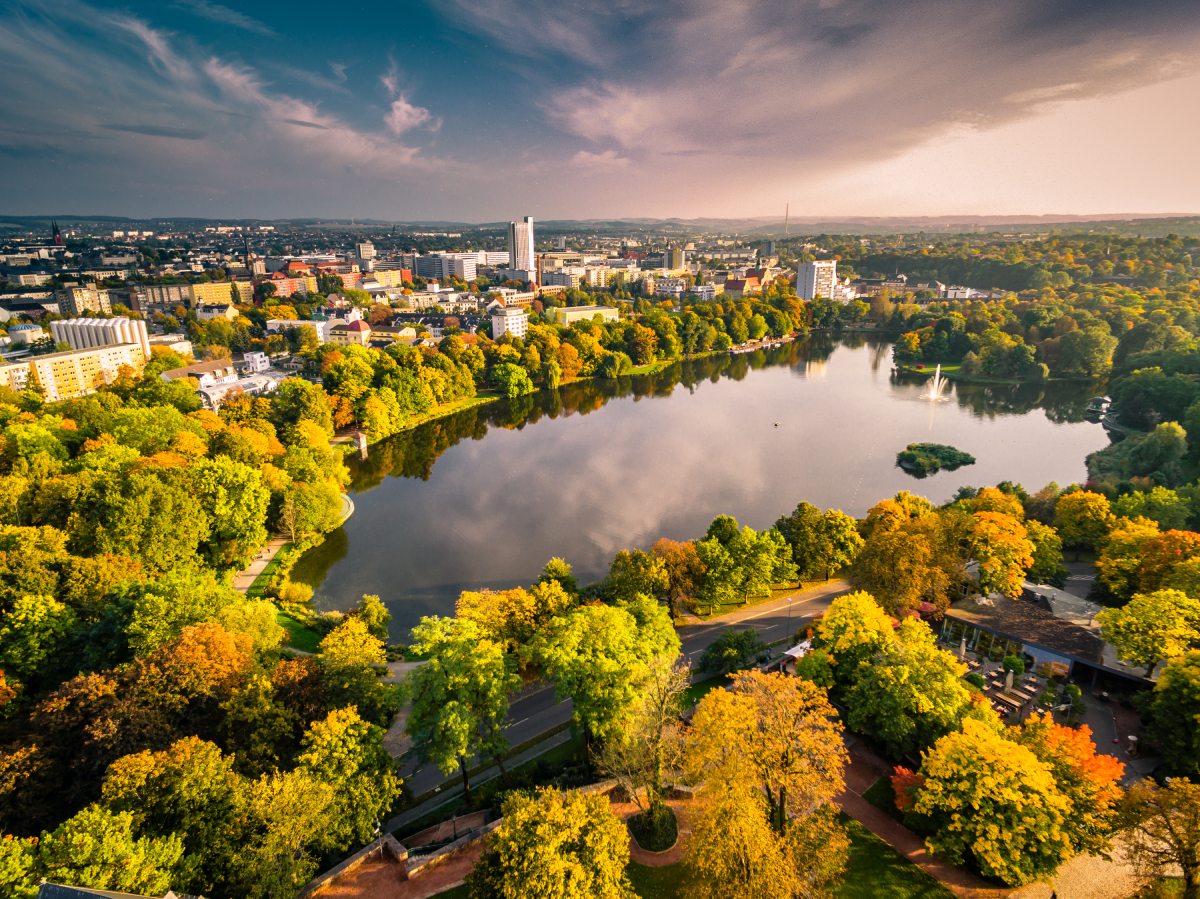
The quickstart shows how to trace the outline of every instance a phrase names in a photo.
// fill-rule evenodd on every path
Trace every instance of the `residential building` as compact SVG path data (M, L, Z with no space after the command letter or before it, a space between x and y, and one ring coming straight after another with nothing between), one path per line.
M252 374L262 373L271 367L270 358L265 352L259 351L251 351L243 353L242 364L243 373Z
M510 222L508 239L509 257L509 268L530 272L536 272L534 228L533 219L529 216L525 216L522 222Z
M353 321L336 323L329 329L328 340L330 344L343 346L354 345L365 346L369 343L371 336L371 327L365 322L360 319Z
M196 380L200 388L204 388L231 383L238 379L237 371L232 361L225 359L195 363L163 372L159 375L163 381L170 382L184 378L192 378Z
M603 321L618 321L619 313L615 307L600 305L586 305L584 306L560 307L549 307L545 310L547 316L557 323L568 326L578 321L592 321L596 316L600 316Z
M77 350L121 344L136 343L141 346L145 357L149 359L151 346L145 321L121 317L105 319L83 317L50 322L51 334L56 342L64 342Z
M69 287L57 292L60 307L64 313L75 316L88 312L98 312L107 313L111 312L111 303L108 291L89 287Z
M99 386L112 383L124 367L140 373L146 360L141 344L131 343L84 350L76 350L31 357L25 363L29 369L29 381L39 386L45 399L51 402L83 396L94 392Z
M670 270L679 270L684 268L685 264L685 254L683 250L677 247L670 247L665 252L663 257L664 267Z
M356 255L360 260L367 261L377 258L377 252L372 242L368 241L364 241L356 244Z
M839 297L836 272L837 260L819 260L812 262L802 263L797 270L797 294L801 299L810 300L820 297L834 299Z
M760 292L761 286L758 279L754 277L746 277L744 278L727 280L724 285L724 294L735 299L740 299L746 296Z
M235 303L246 305L253 302L254 287L251 281L234 281L232 282L202 282L189 285L190 305L196 307L203 305L226 304Z
M196 316L198 320L205 321L219 318L223 318L228 321L232 321L238 318L239 314L238 310L234 306L227 304L223 304L199 305L195 307Z
M24 390L28 385L30 373L30 367L28 359L10 362L0 359L0 386L7 387L17 391Z
M232 381L199 388L197 392L207 408L215 411L233 395L246 394L244 395L258 396L273 392L285 377L282 373L268 371Z
M139 307L152 305L166 307L181 305L188 306L192 304L191 284L172 284L154 285L140 284L130 286L130 295L136 295ZM226 299L230 298L227 292Z
M682 278L660 278L655 281L654 292L655 296L663 298L678 299L682 294L687 286Z
M266 321L266 332L271 333L285 333L290 330L298 329L306 326L312 328L316 333L318 345L328 342L330 328L340 322L333 320L295 320L271 319Z
M718 294L718 289L716 285L710 284L697 284L690 289L689 293L700 301L713 301ZM723 293L723 285L721 290Z
M507 333L519 338L524 338L527 332L529 316L527 311L523 308L515 306L498 306L492 310L491 316L493 340L497 340Z

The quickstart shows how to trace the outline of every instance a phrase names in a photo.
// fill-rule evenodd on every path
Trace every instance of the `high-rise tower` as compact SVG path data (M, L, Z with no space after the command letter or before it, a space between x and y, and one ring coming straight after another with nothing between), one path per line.
M509 268L531 272L536 271L533 218L529 216L525 216L522 222L509 222L509 228L508 245L510 257Z

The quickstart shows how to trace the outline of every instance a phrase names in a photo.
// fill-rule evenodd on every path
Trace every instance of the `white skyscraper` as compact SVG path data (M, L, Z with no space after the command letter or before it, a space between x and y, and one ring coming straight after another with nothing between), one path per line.
M836 259L803 263L798 267L796 291L800 298L806 300L811 300L817 297L822 297L828 299L835 299L837 292Z
M536 269L533 219L527 215L522 222L510 222L508 243L510 256L509 268L535 273Z

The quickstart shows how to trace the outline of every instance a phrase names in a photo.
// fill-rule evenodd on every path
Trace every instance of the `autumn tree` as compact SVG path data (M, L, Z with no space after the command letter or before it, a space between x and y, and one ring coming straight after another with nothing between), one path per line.
M1200 644L1200 601L1178 590L1165 589L1145 594L1136 594L1124 607L1103 609L1096 616L1104 639L1115 647L1122 658L1146 668L1148 678L1160 661L1178 657Z
M614 558L604 585L605 595L610 597L615 601L627 601L639 595L657 597L666 594L670 584L665 564L660 557L637 549L619 551Z
M968 719L961 730L942 737L923 757L920 785L914 789L912 811L926 821L932 832L926 842L931 852L957 864L968 863L985 875L1011 885L1024 884L1054 871L1074 850L1066 825L1072 805L1057 787L1051 772L1030 750L1005 738L996 728Z
M1186 899L1200 899L1200 786L1184 778L1172 778L1162 787L1147 779L1141 780L1129 790L1122 808L1122 820L1127 828L1126 850L1140 870L1149 876L1161 878L1180 872L1182 876L1182 896Z
M560 792L542 787L532 793L511 793L504 801L502 823L486 839L483 854L466 881L468 893L474 899L523 899L533 896L549 899L635 899L625 872L629 857L629 840L627 830L611 809L609 799L601 794L584 794L578 791Z
M870 594L861 590L835 598L817 625L815 643L832 657L835 679L840 688L847 688L854 682L859 665L890 644L894 638L894 622Z
M1101 494L1090 491L1081 490L1059 496L1055 508L1053 525L1066 546L1077 549L1096 549L1114 525L1109 500Z
M820 688L801 678L750 671L737 675L731 689L710 691L698 705L687 737L686 772L691 780L701 785L699 818L694 823L684 862L690 895L731 897L819 895L836 882L844 868L848 839L828 804L844 786L844 765L847 756L836 714Z
M1016 733L1017 742L1029 749L1047 766L1058 789L1071 802L1071 811L1064 824L1075 851L1101 854L1107 851L1119 804L1123 794L1120 781L1126 767L1114 756L1098 752L1090 729L1086 725L1075 728L1057 724L1049 713L1031 715Z
M1001 512L979 511L971 514L968 529L970 553L978 565L977 580L980 592L985 596L994 592L1011 597L1020 596L1026 571L1034 564L1033 548L1024 525L1017 519Z
M963 581L966 559L961 547L962 543L951 518L932 513L911 517L897 504L887 500L899 509L878 515L855 562L850 579L855 586L872 594L890 613L897 614L906 609L917 608L921 602L929 602L943 609L948 606L950 590Z
M1127 600L1138 588L1139 575L1142 559L1142 549L1147 543L1160 535L1157 524L1146 518L1117 519L1112 529L1102 542L1096 564L1098 579L1114 596Z
M1061 587L1065 584L1068 572L1064 564L1061 539L1053 528L1033 519L1029 519L1024 522L1028 538L1032 546L1033 565L1027 572L1028 579L1037 584L1046 584Z
M847 756L837 715L822 690L806 680L779 674L748 671L736 674L729 689L708 692L697 707L688 736L686 769L692 781L706 784L737 783L761 789L767 802L769 822L777 832L782 832L789 815L803 814L830 801L844 786L844 767Z
M413 631L417 650L428 657L428 661L414 670L408 679L407 687L413 701L406 726L418 753L424 758L434 762L445 773L460 769L465 792L469 796L468 762L478 753L492 757L504 772L502 758L508 747L502 731L509 706L509 697L521 683L512 659L507 656L501 644L485 636L477 624L469 619L425 617Z
M666 570L668 583L667 594L673 609L677 610L685 599L695 596L702 582L704 574L704 567L697 553L694 543L676 541L661 537L651 548L651 552L663 562Z

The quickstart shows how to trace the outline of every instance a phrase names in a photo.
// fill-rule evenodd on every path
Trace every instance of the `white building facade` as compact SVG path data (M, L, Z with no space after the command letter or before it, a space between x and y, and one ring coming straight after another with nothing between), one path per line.
M797 294L801 299L810 300L820 297L834 299L839 297L836 269L837 260L819 260L801 264L797 271Z
M509 268L531 272L536 272L534 229L533 219L529 216L525 216L522 222L509 222Z

